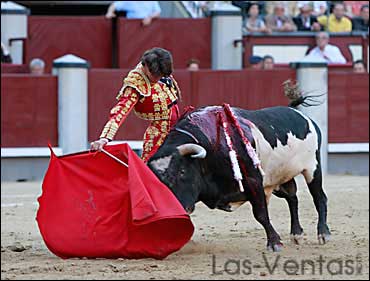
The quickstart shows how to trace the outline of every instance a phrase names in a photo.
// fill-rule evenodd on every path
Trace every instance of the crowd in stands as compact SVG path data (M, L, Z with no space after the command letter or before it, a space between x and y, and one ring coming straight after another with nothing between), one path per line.
M369 32L369 4L363 4L360 8L357 14L353 14L353 9L350 16L348 10L348 4L340 2L336 2L327 8L327 1L283 1L279 2L273 1L233 1L233 4L241 7L245 12L243 25L245 32L264 32L268 33L275 32L314 31L342 32L361 31Z
M241 8L243 16L243 27L245 32L252 34L256 32L270 34L277 32L312 31L316 32L316 45L306 56L306 60L323 61L334 64L347 63L339 48L329 43L330 33L358 31L369 32L369 8L368 1L185 1L197 6L202 12L202 16L208 16L211 9L227 3ZM129 18L142 19L143 26L149 26L155 18L159 18L161 14L161 9L158 1L115 1L108 7L105 17L111 19L123 12L125 17ZM252 69L273 69L275 64L273 56L267 55L263 57L257 56L251 56L249 62ZM40 59L35 58L29 64L29 73L40 75L44 73L45 63ZM200 70L200 60L193 58L188 61L187 68L190 72ZM2 42L1 63L12 63L9 52ZM353 62L353 70L360 73L367 68L362 60Z
M368 1L182 1L185 2L191 2L202 11L204 16L209 15L209 11L217 5L227 2L242 9L241 10L243 15L243 27L246 32L263 32L267 33L276 32L313 31L346 32L355 31L369 31L369 6Z
M209 16L210 10L223 4L228 3L241 8L243 16L243 28L245 32L262 32L266 33L279 32L312 31L344 32L359 31L369 31L369 8L368 1L181 1L190 3L198 9L203 16ZM115 17L117 12L124 12L127 18L142 18L144 27L150 25L153 19L160 17L161 9L158 1L115 1L109 7L106 14L107 19Z

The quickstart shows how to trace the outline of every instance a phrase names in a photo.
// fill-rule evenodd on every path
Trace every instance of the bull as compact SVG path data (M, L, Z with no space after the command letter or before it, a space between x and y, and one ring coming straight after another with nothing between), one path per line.
M320 244L328 242L330 236L330 232L327 222L327 198L322 186L322 172L320 162L321 132L315 122L291 106L281 106L252 111L233 107L231 109L240 126L239 130L234 126L230 126L230 137L237 155L237 159L242 177L243 190L235 179L230 158L228 142L220 122L220 115L229 123L230 119L226 114L224 106L208 106L197 109L182 117L168 135L163 144L148 162L148 166L164 184L168 186L188 213L193 211L196 203L200 201L213 210L215 208L230 212L247 201L251 203L254 217L264 227L267 238L267 249L279 252L283 246L279 235L270 222L268 211L268 203L272 194L285 199L288 203L291 219L290 235L297 244L304 233L298 217L298 208L297 187L294 177L300 174L303 175L313 199L318 215L317 233ZM249 141L260 161L260 170L255 164L251 156L247 153L245 143L240 134L240 127L245 138ZM296 102L294 106L302 105L302 101Z

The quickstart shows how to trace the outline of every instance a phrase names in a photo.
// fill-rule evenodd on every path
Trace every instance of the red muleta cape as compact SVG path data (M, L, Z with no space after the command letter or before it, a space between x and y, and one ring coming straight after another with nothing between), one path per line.
M42 195L38 198L39 206L36 218L40 232L48 249L56 255L62 258L84 257L91 258L151 258L162 259L184 246L190 239L194 231L192 222L179 202L167 186L160 182L154 174L127 144L104 146L107 151L129 165L129 169L102 152L84 152L57 157L51 149L51 158L42 186Z

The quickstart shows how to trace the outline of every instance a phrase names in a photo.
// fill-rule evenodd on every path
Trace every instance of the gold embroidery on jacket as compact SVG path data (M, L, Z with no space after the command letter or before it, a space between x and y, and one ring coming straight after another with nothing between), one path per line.
M127 99L123 102L118 102L118 103L115 107L114 106L110 112L111 117L104 127L102 132L100 136L100 138L107 138L112 140L117 132L119 128L121 123L127 116L129 112L134 106L136 103L138 99L138 95L132 89L128 88L127 88L124 94L124 98Z

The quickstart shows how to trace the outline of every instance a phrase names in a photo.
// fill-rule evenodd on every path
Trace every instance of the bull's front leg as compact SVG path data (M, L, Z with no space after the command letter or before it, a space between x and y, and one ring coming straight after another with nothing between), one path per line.
M272 250L275 252L281 251L283 245L280 237L273 227L270 221L267 206L265 193L262 185L258 186L254 186L252 191L251 189L249 197L252 205L253 213L255 218L264 228L266 232L268 243L267 241L267 246L268 250Z

